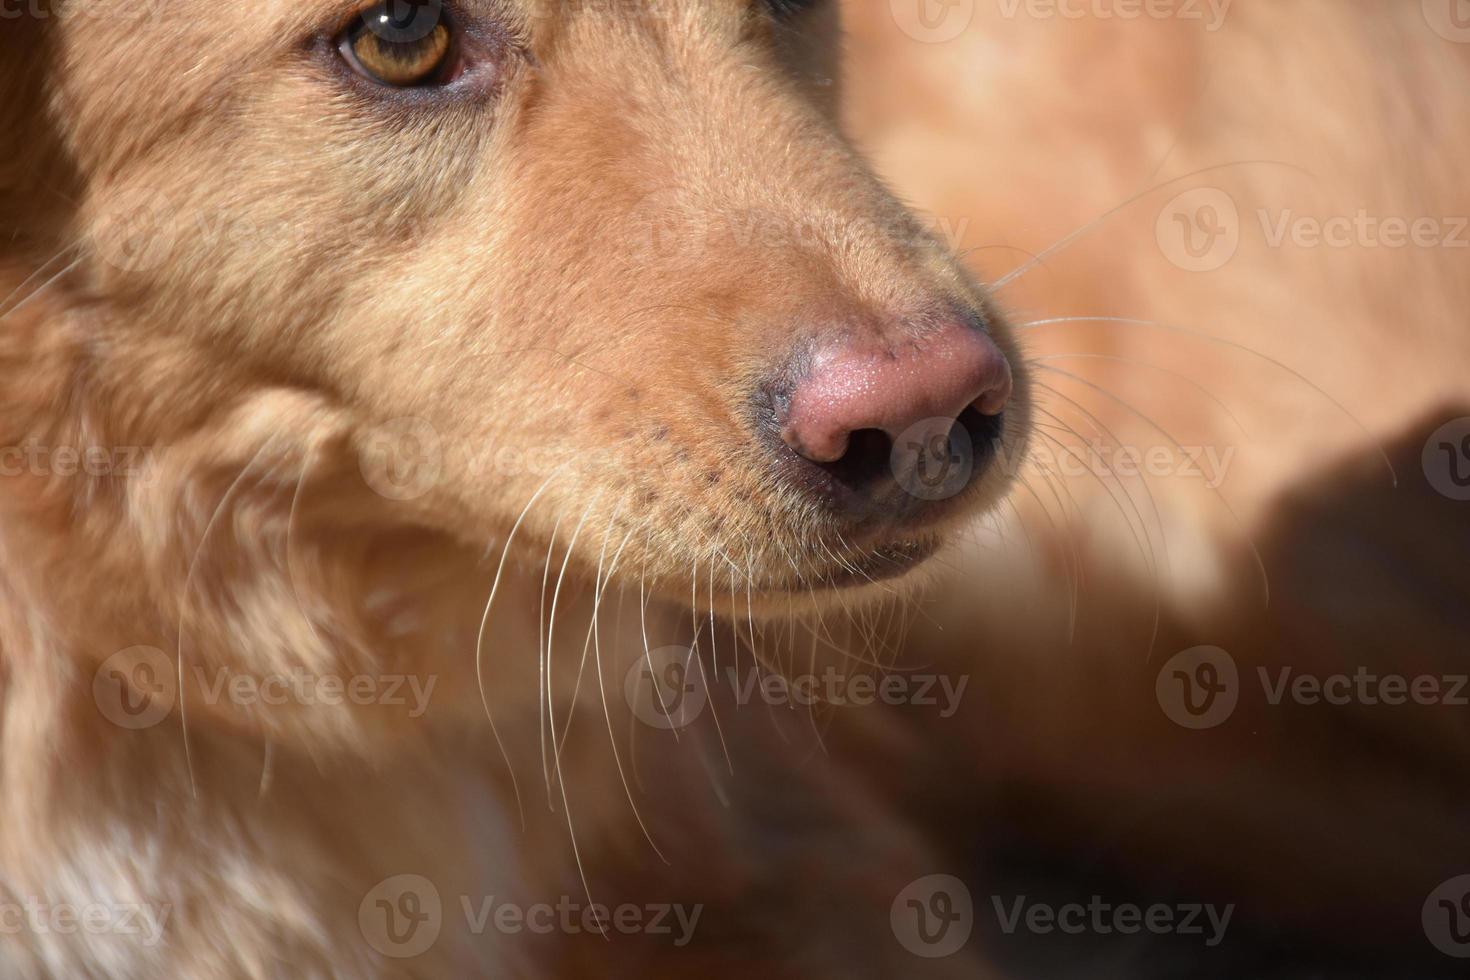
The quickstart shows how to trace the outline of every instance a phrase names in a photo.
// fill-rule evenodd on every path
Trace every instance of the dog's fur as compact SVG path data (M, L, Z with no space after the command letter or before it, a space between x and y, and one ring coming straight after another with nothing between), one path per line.
M3 265L16 296L5 320L6 446L146 447L142 474L81 477L25 472L5 482L5 826L0 847L6 892L83 906L93 896L173 908L166 942L144 948L124 937L26 934L10 961L23 973L110 976L270 976L284 962L295 976L387 973L399 968L363 944L356 907L378 880L411 869L449 895L536 895L561 870L532 871L563 818L513 837L515 810L485 717L494 708L516 749L526 702L537 705L536 650L554 677L583 654L566 685L546 685L555 775L547 777L595 839L622 792L565 744L565 691L602 688L602 644L629 660L634 634L598 636L597 685L586 667L586 645L569 637L611 583L620 592L693 604L702 612L780 612L837 600L799 587L862 551L770 477L749 418L759 386L805 343L832 330L868 332L898 342L952 305L985 306L977 287L925 236L846 145L832 123L834 72L830 5L777 22L765 4L729 0L631 5L531 3L461 5L483 70L431 105L422 94L375 91L343 72L325 38L355 13L354 4L258 5L248 15L207 4L168 4L139 19L114 10L21 18L6 29L5 102L16 134L0 199L14 234ZM350 678L403 674L439 682L432 712L420 720L377 707L221 705L199 678L286 675ZM167 652L177 665L177 706L167 724L123 736L91 703L93 674L110 655L140 646ZM418 494L381 493L365 476L375 441L408 418L436 445L435 472ZM416 976L516 969L515 943L449 935L404 969ZM687 643L688 614L640 611L639 632ZM1020 395L1009 415L1011 440L1025 428ZM491 581L500 582L488 629L480 629ZM505 465L502 448L544 464Z
M4 968L22 977L593 975L757 968L780 975L976 975L979 960L915 961L886 934L886 905L904 883L954 858L893 791L954 770L934 740L875 712L841 735L826 766L811 728L799 739L750 710L683 746L632 758L617 690L635 650L708 636L725 655L834 656L843 639L793 625L806 608L839 619L885 597L880 587L790 598L780 588L862 553L767 474L749 423L751 393L802 339L825 329L919 329L947 303L978 307L1014 364L1019 351L991 301L878 182L836 129L835 10L824 6L779 26L746 0L475 4L495 77L449 105L375 98L341 76L320 40L354 12L348 2L264 3L245 11L191 1L150 8L147 15L26 16L5 24L0 46L0 119L10 143L0 174L3 394L0 445L142 448L141 473L4 477L0 622L0 887L11 901L143 903L171 908L165 942L141 947L131 936L22 933L0 951ZM431 878L453 911L460 895L533 902L559 895L706 905L699 943L676 958L655 943L537 942L449 930L423 957L395 962L364 943L358 905L380 879L404 872ZM435 677L432 711L412 720L398 707L220 705L194 678L237 673ZM139 645L165 651L183 682L166 723L125 732L97 711L92 678L104 660ZM1281 34L1310 38L1307 63L1338 65L1358 54L1375 21L1364 6L1336 33L1290 28L1334 19L1320 3L1293 15L1242 11L1222 61L1245 76ZM371 478L383 438L428 442L433 477L396 496ZM1128 305L1170 291L1109 274L1071 289L1088 313L1169 315ZM1187 127L1191 89L1138 84L1190 159L1209 150ZM1163 61L1202 68L1210 59L1173 25L1142 42ZM1404 86L1437 97L1459 63L1383 14L1441 73ZM1072 168L1038 137L984 155L1035 174L1034 159ZM1160 136L1113 167L1141 182L1169 146ZM1022 451L1031 393L1022 372L1007 445ZM1009 206L956 205L999 229L1021 224ZM1060 224L1074 209L1045 194L1019 194ZM914 767L913 780L873 778L886 759ZM1006 489L999 471L980 488L987 503ZM1005 204L1015 181L983 180ZM1329 117L1342 94L1312 96Z

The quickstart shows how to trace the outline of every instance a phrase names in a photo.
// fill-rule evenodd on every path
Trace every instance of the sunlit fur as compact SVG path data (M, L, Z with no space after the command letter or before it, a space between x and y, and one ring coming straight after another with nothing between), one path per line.
M757 623L807 609L828 646L844 642L821 619L912 588L916 579L831 594L820 581L870 550L777 480L752 430L752 397L806 337L841 328L897 341L952 304L983 310L994 337L1018 361L1004 322L957 263L880 184L835 128L834 9L776 19L764 5L737 0L628 4L474 3L500 71L473 93L428 106L346 84L323 42L354 13L349 3L273 1L243 9L189 1L141 13L27 17L6 24L3 83L8 139L0 209L16 232L5 239L0 440L6 445L142 447L143 476L8 476L3 487L5 759L0 861L6 891L78 902L96 891L172 903L169 943L142 949L112 937L25 936L13 962L40 975L267 976L277 955L299 976L391 972L356 934L356 899L402 866L455 881L484 861L514 881L516 861L568 849L506 839L523 786L508 787L485 717L495 709L511 741L534 711L548 796L561 779L567 689L593 694L584 640L599 588L640 603L607 645L618 676L646 643L687 642L711 609L741 620L719 643L755 645ZM433 675L440 692L425 720L381 708L233 705L205 697L198 678L223 668L251 675ZM112 653L141 645L167 652L182 690L166 725L121 733L91 705L91 674ZM363 477L375 439L410 417L436 439L442 470L412 499L389 499ZM459 967L504 971L514 954L483 938L468 949L447 940L411 968L431 977ZM630 802L617 790L580 809L589 824ZM1026 409L1022 375L1006 439L1019 454ZM439 743L459 730L477 747L457 764ZM143 214L142 242L118 241L119 217ZM998 467L978 494L995 502L1010 477ZM504 465L507 446L542 465Z
M769 578L812 579L857 551L770 479L746 426L747 392L811 322L923 319L936 296L983 306L1008 354L1018 353L1003 319L951 256L902 231L911 220L837 133L833 9L778 26L743 1L492 5L530 48L487 100L427 112L383 106L336 86L308 39L350 19L350 4L268 2L240 8L188 0L123 18L7 19L0 34L0 325L0 445L143 447L146 478L4 477L0 529L0 895L170 903L169 942L146 948L116 936L22 934L0 950L0 967L23 976L192 977L291 976L601 975L626 946L598 944L570 965L498 937L447 938L418 961L390 962L362 944L357 903L385 875L414 871L453 893L523 896L601 889L597 863L673 876L698 855L726 872L711 888L784 941L734 941L698 963L711 972L808 967L840 975L920 969L878 929L853 931L840 900L880 910L904 881L935 869L937 848L850 770L814 764L753 722L727 734L742 767L733 784L832 847L800 870L763 856L759 834L682 787L724 766L718 750L642 763L610 753L624 668L649 645L716 640L716 657L889 659L917 582L953 569L935 564L898 582L828 595L761 595ZM1160 261L1149 207L1094 225L1112 207L1198 168L1229 165L1249 183L1241 204L1296 199L1297 171L1249 164L1313 151L1351 173L1314 166L1313 203L1355 208L1383 174L1384 144L1351 135L1369 118L1407 148L1450 137L1408 107L1461 104L1464 53L1423 32L1411 3L1395 14L1329 2L1239 5L1220 38L1200 39L1183 24L977 23L964 40L914 56L880 4L858 6L857 118L886 165L941 217L973 216L965 260L997 280L1024 266L998 299L1035 316L1132 317L1225 334L1288 357L1360 415L1389 401L1399 418L1415 411L1409 383L1463 378L1463 349L1444 340L1465 302L1455 257L1341 253L1322 282L1279 253L1258 253L1217 278L1187 276ZM1122 540L1103 539L1100 575L1125 594L1103 614L1096 671L1115 663L1115 615L1149 645L1152 588L1117 571L1158 547L1139 512L1031 472L1015 504L1041 548L1049 602L1066 606L1068 539L1031 507L1128 522ZM397 710L210 705L189 678L219 665L258 675L299 666L327 676L406 671L440 679L431 714L411 723ZM114 652L143 643L174 658L186 688L166 724L121 732L92 703L92 670ZM386 499L363 480L363 462L386 422L422 418L440 440L443 472L411 500ZM986 603L960 602L992 661L1029 649L1012 565L984 580ZM1383 210L1465 214L1461 182L1421 153L1398 169ZM1099 779L1061 738L1034 751L984 757L974 773L1063 786ZM1081 349L1198 368L1200 350L1119 323L1083 325ZM900 786L939 753L867 714L861 759ZM158 262L120 269L103 256L114 217L138 206L165 217ZM1079 733L1096 698L1069 655L1042 664L1081 692L1050 703ZM1217 539L1183 554L1167 499L1176 576L1218 584ZM1305 464L1295 457L1248 470L1247 518ZM1210 378L1289 391L1249 359ZM1415 342L1373 345L1385 309ZM1235 532L1215 497L1183 514ZM1023 384L1009 438L1021 454L1031 387ZM678 817L645 835L632 800ZM1288 410L1269 417L1322 436L1321 416ZM1186 417L1215 439L1226 423L1192 401ZM1047 684L1017 659L1017 705ZM1126 792L1157 776L1137 761L1114 774ZM536 453L538 467L496 466L505 446ZM1042 264L1028 259L1082 227L1089 233ZM974 961L932 962L933 975L975 976ZM1264 130L1296 136L1287 148L1253 145ZM996 473L979 496L999 501L1007 474ZM1344 87L1341 65L1376 65ZM1174 860L1195 841L1158 842ZM861 880L837 873L865 854ZM793 798L786 762L807 781ZM1112 423L1127 410L1089 406Z

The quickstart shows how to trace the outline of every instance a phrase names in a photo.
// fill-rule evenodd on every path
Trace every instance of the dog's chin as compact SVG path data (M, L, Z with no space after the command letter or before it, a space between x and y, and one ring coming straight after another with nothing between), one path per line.
M775 568L767 579L757 578L748 591L740 588L727 604L717 597L714 612L739 618L773 619L820 612L834 608L853 611L912 593L931 580L938 563L934 559L947 540L944 535L930 534L892 540L865 550L819 549L824 555L830 550L833 557L796 571L788 564L783 572Z
M1010 487L1008 479L989 480L931 510L924 520L886 520L877 522L864 533L842 538L846 546L818 542L808 549L814 565L798 574L792 567L773 569L772 578L760 591L771 600L788 600L793 596L806 596L817 602L834 602L856 605L866 598L890 598L932 580L936 571L935 557L968 521L997 507Z
M894 540L859 553L849 553L807 575L774 582L763 591L770 594L785 595L815 592L850 591L882 583L898 583L929 561L941 546L944 540L936 534Z
M893 512L874 520L855 523L826 534L818 532L806 541L795 561L788 557L789 547L736 586L727 603L716 593L713 598L714 612L742 617L772 618L836 608L853 611L907 596L933 585L947 565L936 557L970 522L998 507L1011 487L1009 478L999 472L952 498L941 502L921 514Z

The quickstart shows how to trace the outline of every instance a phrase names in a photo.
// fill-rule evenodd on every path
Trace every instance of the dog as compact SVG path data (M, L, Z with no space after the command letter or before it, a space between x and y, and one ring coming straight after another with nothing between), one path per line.
M1384 496L1463 379L1463 262L1453 250L1305 249L1270 244L1281 213L1461 214L1453 172L1430 154L1394 161L1369 138L1330 138L1341 119L1424 146L1463 97L1463 54L1418 9L1230 4L1220 20L984 14L952 38L880 4L842 10L859 72L839 79L836 7L822 0L267 4L245 15L195 4L27 4L9 4L0 38L3 348L0 663L4 818L0 826L0 976L608 976L764 971L775 976L1059 976L1097 962L1097 947L989 930L965 943L953 881L968 882L976 921L1018 896L1065 899L1079 888L1231 907L1222 945L1203 955L1184 936L1126 950L1125 975L1299 975L1318 968L1435 975L1444 961L1420 940L1419 901L1460 866L1445 793L1422 754L1459 737L1454 723L1374 720L1391 749L1362 748L1363 714L1244 715L1206 734L1168 724L1152 686L1166 655L1193 643L1225 644L1244 671L1386 662L1354 632L1311 633L1324 602L1390 609L1363 635L1454 636L1454 603L1424 600L1454 553L1398 546L1459 528L1439 495ZM1218 450L1208 481L1146 496L1104 467L1063 485L1059 468L1093 442ZM1224 192L1244 218L1236 254L1207 272L1165 234ZM1350 538L1418 573L1358 579L1298 559ZM1207 350L1210 393L1139 382L1137 359L1189 374ZM1378 891L1333 868L1326 842L1345 842ZM905 182L902 207L844 133ZM881 678L936 709L888 710ZM1237 418L1284 437L1234 448ZM844 681L815 699L796 682Z
M828 2L717 0L625 4L325 0L232 10L188 2L133 9L39 3L8 18L4 49L6 292L4 442L13 449L4 491L4 894L20 921L2 955L9 976L126 977L566 975L611 964L599 918L592 947L451 921L493 899L533 910L548 893L585 908L605 899L634 815L654 854L725 852L726 880L670 879L632 892L640 903L703 908L709 965L759 957L737 923L759 919L751 894L780 895L790 868L735 869L759 847L735 844L715 801L687 802L661 850L635 803L633 760L588 745L618 745L605 687L670 643L770 663L800 648L802 657L844 657L865 616L915 588L962 520L1002 500L1028 435L1028 377L1005 317L961 264L877 179L837 127L836 9ZM834 774L796 778L779 768L746 795L780 811L765 834L830 798L829 842L861 841L873 864L852 892L885 895L923 865L923 844L862 815L862 794ZM819 875L781 903L838 935ZM859 968L909 955L877 934L825 959ZM766 733L738 739L732 757L766 768L781 750ZM640 754L647 797L682 764ZM405 937L427 916L433 889L433 933L421 948ZM839 850L822 863L848 878Z

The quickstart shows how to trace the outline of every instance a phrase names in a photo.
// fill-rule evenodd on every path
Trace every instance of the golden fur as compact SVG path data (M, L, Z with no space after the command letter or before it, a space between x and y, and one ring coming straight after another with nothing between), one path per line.
M179 3L138 18L103 11L21 18L7 36L6 103L20 116L2 200L17 229L4 268L18 299L8 308L2 360L13 377L0 411L7 446L144 447L141 473L22 472L5 483L5 813L0 855L8 895L83 905L95 894L171 909L165 942L27 933L9 960L22 975L269 976L287 962L294 976L504 974L531 958L506 938L449 935L411 963L393 963L364 944L356 911L377 881L407 868L452 894L532 895L567 871L563 818L515 826L528 773L509 787L487 715L498 715L516 765L524 765L526 714L538 710L537 650L552 675L541 710L552 740L546 802L580 819L594 840L626 821L626 794L565 735L566 691L596 692L581 641L603 572L619 561L618 590L750 616L813 601L781 590L860 550L767 478L747 422L750 390L794 339L827 323L923 322L939 302L984 303L977 288L872 177L831 125L830 8L779 28L758 4L723 0L697 4L484 4L486 54L499 71L479 92L437 108L372 96L338 78L315 39L356 12L349 2L271 3L243 12ZM420 719L388 705L243 704L208 693L221 671L251 677L427 677L440 692ZM175 691L167 723L126 733L97 711L92 683L112 657ZM379 442L395 453L401 425L435 445L432 475L410 493L372 480ZM688 613L655 601L637 628L664 644L690 641ZM601 638L621 679L636 647L631 615L621 634ZM172 679L129 659L140 646L175 662Z
M833 8L780 27L745 0L472 4L508 27L483 41L505 65L483 95L429 112L410 101L381 105L331 75L315 37L355 13L346 0L230 7L180 0L129 18L111 8L6 20L1 37L0 287L1 445L139 450L136 467L77 476L50 464L0 483L0 898L167 907L166 941L143 946L126 935L22 932L0 949L0 975L27 977L407 977L727 973L972 976L991 971L983 951L916 961L887 934L887 905L905 882L961 860L974 829L945 825L915 799L964 813L938 781L1023 778L1073 791L1073 766L1043 749L998 761L971 740L871 712L826 730L752 710L650 752L619 692L643 649L710 639L714 654L787 666L892 657L917 579L939 576L960 552L891 587L783 593L864 551L770 479L748 434L748 393L798 332L818 323L924 322L947 299L982 307L1021 381L1007 446L1025 453L1033 393L1019 345L972 273L891 195L838 130ZM1240 0L1217 35L1177 22L1068 24L981 18L959 39L916 56L882 4L851 13L850 123L926 211L974 221L955 249L991 281L1137 192L1216 165L1247 215L1257 198L1416 215L1467 211L1452 159L1388 149L1432 145L1465 101L1464 52L1421 28L1415 11ZM1449 253L1293 255L1248 245L1221 275L1184 274L1159 257L1153 220L1172 187L1094 230L997 294L1023 316L1125 316L1205 328L1306 370L1382 438L1463 384L1464 258ZM676 954L649 939L532 938L449 930L421 957L387 958L365 941L358 908L380 880L406 872L432 879L443 896L701 903L701 940ZM1157 533L1174 535L1177 574L1156 576L1147 524L1097 535L1117 597L1094 636L1139 623L1138 659L1148 656L1153 578L1177 601L1163 618L1183 635L1238 608L1254 568L1213 496L1161 494ZM1325 433L1335 409L1247 357L1215 373L1283 437L1232 478L1248 531L1306 467L1281 418L1303 427L1319 460L1362 438L1353 425ZM395 705L227 704L204 688L221 670L248 676L413 677L436 685L422 717ZM128 731L99 713L93 680L108 658L141 646L163 652L179 673L164 722ZM973 647L1049 650L1055 617L989 601L965 648L923 640L944 662L981 663ZM1114 326L1080 324L1073 343L1034 339L1030 355L1085 350L1188 368L1199 350ZM1038 560L1048 600L1075 569L1070 533L1039 518L1045 499L1015 494L1035 550L974 580L1012 583L1021 561ZM1207 446L1229 441L1229 418L1128 385L1129 398ZM429 456L405 487L381 477L406 439ZM1106 399L1091 407L1128 438L1159 440ZM980 494L995 505L1011 475L998 469ZM1150 777L1121 766L1120 794ZM1109 495L1080 509L1113 520ZM1123 367L1085 375L1121 386Z

